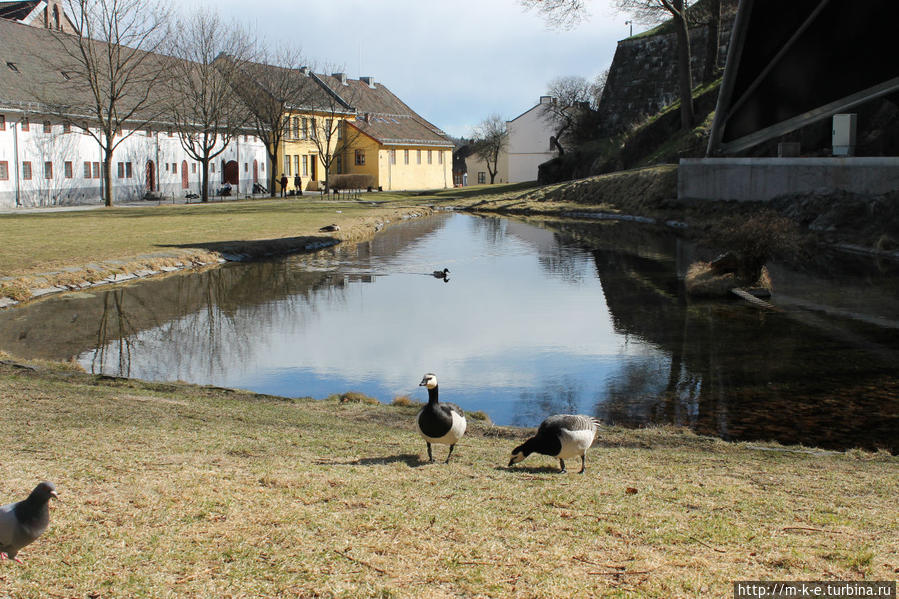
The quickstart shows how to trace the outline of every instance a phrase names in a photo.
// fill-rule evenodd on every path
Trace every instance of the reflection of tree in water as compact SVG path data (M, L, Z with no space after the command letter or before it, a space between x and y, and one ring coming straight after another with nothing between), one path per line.
M500 245L506 234L506 229L510 221L495 217L473 217L470 221L472 230L483 237L489 245L494 246Z
M586 228L563 231L569 242L594 247L594 260L616 333L641 339L667 353L667 360L627 362L596 401L597 415L631 427L653 422L686 425L701 433L732 439L773 439L785 443L800 443L833 448L862 447L899 449L898 427L899 383L896 376L897 346L895 334L861 322L837 322L794 310L780 313L761 312L736 302L686 303L673 257L679 255L674 241L653 240L628 233L623 237L606 228L595 236Z
M273 329L277 323L291 322L301 326L303 321L315 312L318 301L333 302L341 298L345 287L344 279L334 280L329 273L305 273L297 271L282 260L214 269L198 274L171 278L164 294L152 293L160 289L153 285L141 285L116 289L105 293L103 314L98 327L97 348L92 358L92 371L130 377L134 355L154 355L154 364L143 366L149 371L141 374L150 378L169 378L166 374L199 367L206 373L218 372L246 361L252 352L254 336L262 329Z
M515 417L515 423L519 425L526 422L540 422L546 417L553 414L566 413L574 414L580 412L581 399L584 395L583 384L575 378L569 377L546 381L541 389L534 391L522 391L520 395L520 408Z

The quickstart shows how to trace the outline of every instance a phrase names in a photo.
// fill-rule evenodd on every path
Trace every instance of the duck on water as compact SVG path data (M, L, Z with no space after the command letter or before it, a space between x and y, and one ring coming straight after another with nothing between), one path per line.
M436 375L432 373L426 373L419 385L427 387L429 399L428 404L421 409L416 418L416 426L420 434L426 440L429 461L433 463L432 443L449 445L449 452L445 463L448 463L455 445L464 434L467 424L463 410L453 403L439 403L438 398L438 384Z

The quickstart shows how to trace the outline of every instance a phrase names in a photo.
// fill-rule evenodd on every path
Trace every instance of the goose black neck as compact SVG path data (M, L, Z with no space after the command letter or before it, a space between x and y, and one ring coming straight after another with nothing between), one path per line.
M433 388L428 388L429 404L434 404L438 403L438 386L434 386Z

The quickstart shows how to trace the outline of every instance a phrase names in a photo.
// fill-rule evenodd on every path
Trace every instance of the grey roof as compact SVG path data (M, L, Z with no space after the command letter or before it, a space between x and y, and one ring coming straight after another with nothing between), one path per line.
M453 143L445 133L419 115L381 83L372 85L362 80L346 79L346 84L335 76L317 75L326 85L356 107L357 117L353 125L367 135L385 145L416 145L440 147L454 147Z

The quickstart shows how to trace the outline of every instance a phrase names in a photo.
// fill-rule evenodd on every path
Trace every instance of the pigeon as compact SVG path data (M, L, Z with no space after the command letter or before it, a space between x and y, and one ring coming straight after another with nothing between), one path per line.
M18 563L23 563L21 559L16 556L19 550L35 541L45 532L49 525L49 508L48 503L51 497L59 498L53 483L48 482L40 482L26 499L0 507L0 560L12 559Z

